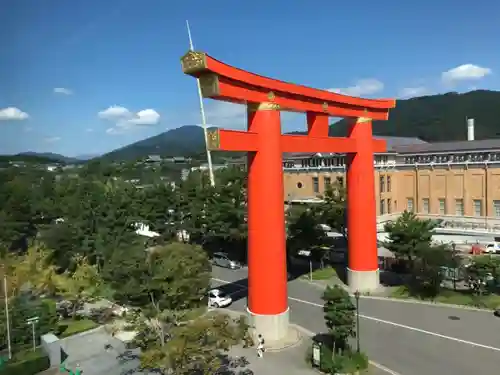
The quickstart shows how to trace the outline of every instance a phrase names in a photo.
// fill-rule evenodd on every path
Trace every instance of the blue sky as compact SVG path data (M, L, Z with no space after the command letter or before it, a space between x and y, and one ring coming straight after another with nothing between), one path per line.
M193 79L182 74L179 58L189 49L184 20L190 20L195 47L229 64L264 75L316 87L369 97L403 97L479 88L500 89L498 47L500 3L491 0L461 1L451 0L407 2L399 1L364 1L300 0L250 1L99 0L2 0L0 19L0 154L28 151L47 151L70 155L102 153L182 125L200 123L196 84ZM244 108L235 105L206 101L208 123L235 129L245 127ZM305 128L305 116L284 115L283 130L298 130Z

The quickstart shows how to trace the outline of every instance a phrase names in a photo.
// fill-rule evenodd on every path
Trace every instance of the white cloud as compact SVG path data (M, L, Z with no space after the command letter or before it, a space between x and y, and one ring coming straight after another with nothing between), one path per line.
M48 137L43 140L47 143L53 143L57 142L61 140L61 137L60 137L54 136L56 137Z
M410 87L404 88L400 91L399 96L399 97L404 98L409 98L423 96L432 94L431 93L431 91L425 87L421 86L417 86L419 87Z
M69 95L73 95L74 92L71 90L66 88L58 87L59 88L54 88L53 91L56 94Z
M98 116L103 119L110 120L129 118L133 116L133 113L128 110L127 108L119 106L111 106L105 110L98 112Z
M94 131L95 130L91 128L87 128L86 131L87 132L89 133Z
M128 120L131 123L137 125L155 125L159 123L160 119L160 114L153 109L146 109L140 111L136 113L134 117Z
M331 88L327 90L329 91L346 95L353 96L358 97L356 96L372 95L381 91L385 88L383 82L373 78L369 78L367 79L362 79L355 82L355 85L349 87L343 88Z
M111 127L107 129L106 128L106 133L110 135L114 135L121 134L124 132L120 131L120 128Z
M137 126L148 126L157 125L160 121L161 115L153 109L147 109L141 110L135 113L124 107L120 106L112 106L104 110L99 112L98 117L114 123L114 126L106 131L109 134L120 134L132 129Z
M443 82L447 83L451 83L456 81L475 80L479 80L492 73L492 69L472 64L463 64L447 71L442 73L442 78Z
M11 120L25 120L29 118L30 116L26 113L15 107L6 107L8 108L0 109L0 121L2 120L6 121Z

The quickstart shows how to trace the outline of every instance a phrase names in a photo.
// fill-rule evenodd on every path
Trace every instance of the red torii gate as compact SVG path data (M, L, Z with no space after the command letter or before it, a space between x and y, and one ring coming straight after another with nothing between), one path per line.
M386 142L372 139L372 120L387 120L390 109L395 107L395 100L376 100L357 98L289 83L261 76L227 65L203 52L191 51L181 58L183 73L199 78L203 97L247 105L248 121L248 131L238 131L219 129L210 132L207 141L209 150L248 151L248 274L249 294L247 308L257 332L264 334L267 340L277 340L285 337L288 327L287 279L286 264L286 236L284 218L284 190L282 160L282 152L331 152L347 154L348 232L348 283L352 290L368 291L377 288L379 283L376 229L376 211L374 181L374 152L386 152ZM281 110L307 113L308 135L281 135L280 114ZM344 138L328 137L329 116L350 118L348 136Z

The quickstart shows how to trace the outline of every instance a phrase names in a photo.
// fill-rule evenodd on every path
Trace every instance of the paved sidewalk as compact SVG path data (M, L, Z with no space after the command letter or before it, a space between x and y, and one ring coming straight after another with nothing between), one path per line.
M311 368L306 361L307 348L312 344L310 338L304 337L300 343L295 347L286 349L282 351L264 353L263 358L258 358L255 347L251 348L233 347L230 351L230 355L237 357L245 357L249 363L246 367L236 369L235 374L238 374L239 371L250 370L256 375L275 375L279 374L294 375L318 375L319 373ZM369 375L390 375L392 374L370 365L369 371L362 374Z
M250 348L234 347L230 350L230 356L242 356L246 358L249 363L244 370L251 370L256 375L275 375L279 374L298 375L318 374L306 362L307 340L302 340L297 346L276 352L266 352L262 358L258 358L255 347ZM236 374L243 369L236 369Z

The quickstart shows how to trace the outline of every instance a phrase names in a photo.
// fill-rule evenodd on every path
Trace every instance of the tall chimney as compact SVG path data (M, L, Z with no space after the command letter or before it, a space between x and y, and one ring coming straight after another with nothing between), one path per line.
M475 137L474 132L474 119L472 118L468 118L467 121L467 140L470 141L474 141Z

